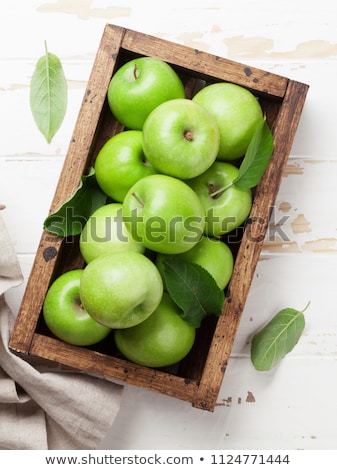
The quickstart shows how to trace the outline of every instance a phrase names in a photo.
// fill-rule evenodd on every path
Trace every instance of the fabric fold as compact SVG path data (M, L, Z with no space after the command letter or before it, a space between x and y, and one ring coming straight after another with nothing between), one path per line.
M14 323L13 315L6 301L4 294L8 289L19 285L23 279L18 261L3 221L0 216L0 417L0 449L34 450L53 449L96 449L104 438L118 415L123 387L110 381L91 376L80 372L64 371L39 370L9 350L8 343Z

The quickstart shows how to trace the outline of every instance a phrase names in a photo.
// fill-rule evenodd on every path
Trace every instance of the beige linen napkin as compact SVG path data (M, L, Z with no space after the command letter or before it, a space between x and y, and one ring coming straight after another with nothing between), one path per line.
M97 449L118 414L123 387L108 381L80 373L63 371L40 371L12 353L7 347L14 320L4 296L5 291L22 283L22 276L18 261L4 223L0 215L0 449L14 450L81 449Z

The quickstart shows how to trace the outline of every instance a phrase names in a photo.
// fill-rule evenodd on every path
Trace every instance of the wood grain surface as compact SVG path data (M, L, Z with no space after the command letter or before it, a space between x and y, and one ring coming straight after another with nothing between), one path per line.
M104 26L112 23L230 59L308 84L310 88L271 216L271 223L266 235L214 413L210 413L193 408L188 403L129 385L125 386L121 410L103 445L107 449L332 449L336 446L335 417L337 413L337 329L335 293L337 277L337 159L335 129L337 58L337 13L335 3L326 0L309 4L303 0L276 2L239 0L235 2L216 0L170 1L167 6L149 1L126 0L115 4L106 0L35 0L29 1L6 2L0 17L0 123L1 127L0 164L0 195L1 213L13 241L25 279L23 285L8 292L7 298L13 312L17 313L41 235L42 224L52 202ZM44 52L44 39L50 51L58 55L64 65L69 91L67 114L62 126L49 145L36 128L29 108L29 85L36 61ZM297 346L274 370L265 373L257 372L250 362L250 339L282 307L304 308L309 299L311 303L306 313L306 328Z

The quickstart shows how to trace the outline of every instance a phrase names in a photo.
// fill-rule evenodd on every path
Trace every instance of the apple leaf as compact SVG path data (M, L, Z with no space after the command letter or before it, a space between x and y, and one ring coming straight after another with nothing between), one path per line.
M224 292L217 286L216 282L209 272L199 265L178 257L170 256L165 259L164 264L164 273L165 281L168 292L173 300L180 308L183 311L182 318L193 326L197 328L201 325L203 318L212 314L217 316L221 316L224 299Z
M33 74L30 85L30 103L31 111L37 126L46 139L49 144L53 137L61 125L65 116L67 105L67 84L61 62L57 56L48 52L46 42L45 43L45 55L40 58L37 62Z
M265 119L264 118L257 127L249 145L247 151L239 169L239 173L237 177L233 182L234 185L241 189L247 189L252 188L258 184L267 166L274 149L274 145L273 136Z
M44 229L49 232L59 236L64 237L79 235L91 214L101 206L105 204L107 200L107 196L100 188L96 180L94 168L91 168L88 176L82 176L80 184L76 191L58 210L48 216L44 222Z
M251 359L255 368L260 371L266 371L271 369L288 353L292 350L297 343L305 327L305 323L304 312L309 304L301 311L291 308L286 308L281 310L253 337L251 345Z

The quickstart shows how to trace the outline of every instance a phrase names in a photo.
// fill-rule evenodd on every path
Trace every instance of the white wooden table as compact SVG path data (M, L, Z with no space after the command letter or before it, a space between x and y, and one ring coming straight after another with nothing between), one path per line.
M0 203L7 206L1 213L13 240L26 281L39 240L43 221L48 212L104 25L110 23L134 29L248 64L309 84L310 88L298 130L271 220L275 230L269 230L247 302L233 351L214 413L194 409L187 403L130 386L125 387L120 413L103 444L105 449L337 449L337 314L335 297L337 286L337 154L336 148L337 8L332 1L313 2L285 0L281 2L238 0L170 0L166 8L162 2L127 0L116 2L105 0L17 0L3 4L0 19ZM35 127L29 106L29 83L36 61L44 52L44 39L49 50L59 56L63 64L69 87L68 109L63 125L49 145ZM311 303L306 313L306 329L297 346L273 371L263 373L255 371L250 360L250 340L253 334L280 309L287 306L302 309L310 299ZM8 293L7 300L16 314L26 283Z

